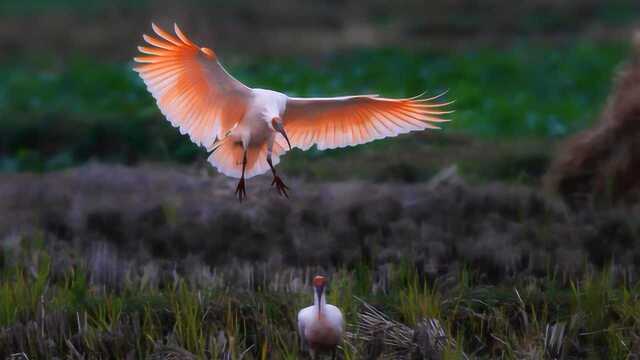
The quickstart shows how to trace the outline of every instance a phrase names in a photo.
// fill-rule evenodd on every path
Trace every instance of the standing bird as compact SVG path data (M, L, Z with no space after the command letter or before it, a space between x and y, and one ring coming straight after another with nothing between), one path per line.
M152 24L152 28L158 37L142 35L148 46L137 47L143 56L133 58L138 64L134 69L140 75L164 116L183 134L188 134L193 142L211 151L208 161L223 174L240 179L235 192L241 202L246 197L245 179L264 173L270 169L273 175L273 184L281 195L287 196L288 188L277 174L274 166L279 163L279 157L295 146L305 151L315 144L319 150L356 145L417 130L438 129L433 123L449 121L438 117L451 112L438 109L451 103L433 103L439 97L391 99L372 95L347 96L327 98L304 98L290 97L282 93L270 90L249 88L234 78L222 67L215 52L208 48L196 45L174 24L175 36Z
M325 293L325 289L327 282L326 278L322 276L317 276L313 279L314 293L314 304L299 311L298 316L298 324L299 336L308 347L310 354L313 360L318 352L323 352L330 351L335 359L337 346L341 343L344 330L344 321L340 309L335 306L326 303Z

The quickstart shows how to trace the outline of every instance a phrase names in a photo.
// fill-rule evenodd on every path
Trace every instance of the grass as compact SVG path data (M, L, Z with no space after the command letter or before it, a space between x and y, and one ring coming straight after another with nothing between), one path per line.
M369 267L365 276L357 269L279 269L266 278L236 281L258 271L259 265L209 269L212 278L202 280L188 273L147 273L148 267L129 267L126 278L116 286L95 281L96 275L80 258L73 266L52 268L50 259L58 255L47 247L27 246L13 248L5 246L2 253L9 257L0 271L0 356L23 352L31 359L59 357L64 354L77 353L93 358L109 356L141 358L164 351L185 351L201 358L261 359L270 358L296 359L303 355L296 337L295 313L312 300L307 274L323 270L331 275L330 301L343 309L351 336L340 352L343 359L363 358L378 352L415 352L421 344L410 339L372 338L363 333L372 329L361 322L367 315L410 334L424 326L426 318L450 340L438 350L443 358L460 358L462 353L479 358L537 358L551 356L558 358L594 357L624 359L634 352L640 327L640 299L635 291L639 284L620 277L623 269L608 267L598 270L588 267L567 282L549 274L537 278L516 278L499 285L489 285L470 280L474 272L463 271L455 278L441 279L447 286L434 286L408 262L389 268ZM571 288L570 292L545 292L548 286ZM356 298L351 291L358 288L367 290ZM374 346L376 341L393 345ZM147 282L151 275L154 285Z
M233 202L233 183L222 177L181 169L92 165L63 172L42 174L7 174L0 186L0 212L11 215L0 220L0 358L24 351L32 359L59 357L77 353L86 357L146 358L151 354L185 351L199 358L292 359L304 357L296 333L296 312L313 301L309 281L316 273L330 276L329 302L343 309L350 334L340 356L345 359L376 358L377 354L428 354L442 358L559 358L623 358L637 351L640 311L637 271L640 248L637 241L640 208L581 208L574 211L532 189L513 185L420 184L296 183L296 198L288 202L269 194L269 179L256 179L249 204Z
M326 58L313 66L307 58L266 58L245 60L223 57L232 73L251 86L270 88L301 96L324 96L375 92L387 96L409 96L427 90L430 95L449 90L448 98L456 100L454 122L445 125L445 133L463 133L488 139L561 137L584 127L596 116L606 97L611 77L627 52L626 46L584 41L563 48L542 46L527 42L502 50L472 50L465 52L410 52L392 49L351 51ZM181 135L164 120L141 82L130 68L131 64L108 64L81 58L62 65L45 56L35 60L25 60L19 64L7 64L0 72L0 111L3 115L0 125L0 169L7 171L45 171L63 168L92 159L115 162L164 161L192 162L207 155ZM303 163L311 159L326 158L391 148L406 152L408 142L389 139L342 151L295 153L291 156L294 163Z

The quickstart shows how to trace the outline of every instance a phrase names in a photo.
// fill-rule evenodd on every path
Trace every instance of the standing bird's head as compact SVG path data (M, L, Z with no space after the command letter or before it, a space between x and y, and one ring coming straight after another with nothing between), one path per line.
M319 302L321 301L324 294L325 287L327 283L327 279L323 276L315 276L313 280L313 285Z
M291 150L291 144L284 128L284 126L281 118L279 117L273 117L270 123L272 129L275 131L279 132L285 139L286 140L289 147L289 150Z

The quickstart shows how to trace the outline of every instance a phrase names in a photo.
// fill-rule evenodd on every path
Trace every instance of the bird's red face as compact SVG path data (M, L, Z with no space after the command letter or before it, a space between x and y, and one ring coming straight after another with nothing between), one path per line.
M314 287L318 288L319 287L323 287L326 285L327 281L325 277L323 276L315 276L313 280L313 283Z
M322 298L327 281L325 277L321 276L315 276L313 280L313 285L314 287L319 300Z

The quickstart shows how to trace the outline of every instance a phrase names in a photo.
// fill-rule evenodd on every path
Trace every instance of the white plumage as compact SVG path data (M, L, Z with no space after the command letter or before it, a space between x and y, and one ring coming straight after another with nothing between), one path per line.
M241 201L246 196L244 180L271 170L274 184L280 194L287 196L287 187L276 173L275 167L280 157L293 147L306 150L315 145L320 150L356 145L413 131L438 128L435 123L447 121L439 116L451 113L440 108L451 104L433 102L438 97L426 98L420 97L393 99L370 95L347 96L327 98L295 98L276 91L250 88L231 76L222 66L214 50L196 45L175 25L175 36L152 24L153 29L158 37L143 35L146 45L138 48L143 55L134 58L139 65L135 68L156 100L158 107L168 120L183 134L188 134L193 142L214 152L209 157L210 163L225 175L241 178L235 191Z
M325 290L326 282L326 278L320 276L316 276L313 281L314 289L314 304L299 311L298 316L298 327L299 335L303 342L308 348L311 356L314 360L317 352L331 352L335 359L336 347L341 343L344 332L344 322L342 312L336 306L326 303Z

